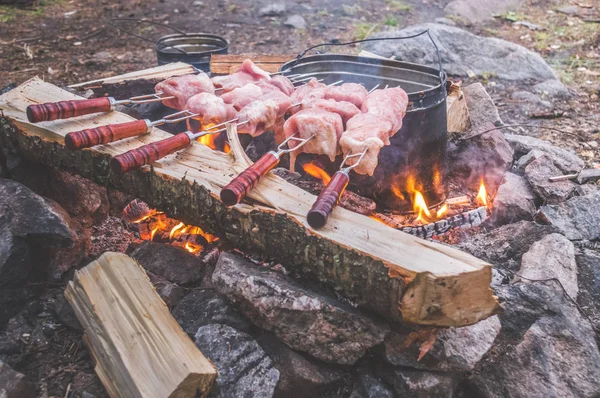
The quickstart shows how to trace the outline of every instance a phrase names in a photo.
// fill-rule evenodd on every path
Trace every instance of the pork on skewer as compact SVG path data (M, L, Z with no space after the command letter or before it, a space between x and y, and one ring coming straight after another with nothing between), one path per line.
M188 128L193 131L197 131L201 128L210 124L217 124L231 119L235 117L236 112L233 106L225 103L222 98L215 96L217 95L206 93L200 93L190 98L185 106L192 114L198 115L193 118L201 123L200 127L188 120Z
M325 92L325 99L331 99L337 101L342 101L349 102L356 106L356 107L360 108L364 100L368 97L369 93L363 85L356 83L344 83L339 86L329 86Z
M255 83L261 80L271 80L271 75L257 66L249 59L245 59L242 63L240 70L230 75L213 77L212 80L214 86L226 92L230 91L236 88L242 87L249 83Z
M165 96L172 96L176 98L162 101L165 106L180 110L184 110L187 103L192 96L202 93L215 94L215 89L210 79L205 73L201 72L196 75L187 75L172 77L158 83L155 87L155 92L163 92Z

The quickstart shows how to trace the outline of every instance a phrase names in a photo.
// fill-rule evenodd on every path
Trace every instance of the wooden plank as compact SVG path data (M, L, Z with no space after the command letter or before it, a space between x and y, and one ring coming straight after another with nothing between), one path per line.
M95 261L77 271L65 290L65 296L73 308L77 317L85 329L85 339L96 362L96 372L111 397L184 397L207 396L216 377L216 368L203 355L171 315L167 307L156 292L145 272L137 262L125 254L106 252Z
M280 67L286 62L292 60L296 57L296 54L272 55L263 55L245 54L239 55L229 54L215 55L211 56L210 67L211 73L216 74L231 74L238 70L241 64L244 60L249 58L258 66L262 69L270 73L278 72Z
M155 128L151 134L77 152L69 151L63 146L63 138L70 131L133 120L129 116L115 112L33 125L27 122L25 111L28 104L79 98L73 94L37 79L33 79L0 97L0 110L6 115L0 122L0 145L8 150L17 151L30 158L48 165L73 171L102 184L116 187L137 196L151 205L186 223L200 226L208 232L229 240L242 250L260 253L305 276L325 282L356 303L391 319L442 326L460 326L474 323L495 313L499 308L490 288L491 266L485 262L451 247L413 237L364 216L339 208L335 209L326 228L314 231L308 226L305 216L314 201L314 196L274 175L267 175L249 195L250 201L228 208L223 205L218 196L220 191L241 169L230 156L197 143L176 155L172 155L141 170L118 176L111 174L108 164L110 157L171 135Z

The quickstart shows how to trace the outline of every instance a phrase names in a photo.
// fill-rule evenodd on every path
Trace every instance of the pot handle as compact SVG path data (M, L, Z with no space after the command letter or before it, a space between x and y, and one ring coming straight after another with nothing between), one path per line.
M412 35L406 36L388 37L365 39L342 43L323 43L309 47L298 54L296 58L289 68L293 68L300 60L303 57L310 51L316 48L328 46L343 46L358 43L374 41L391 40L399 40L410 39L415 38L427 34L435 49L437 57L439 68L439 73L440 83L444 85L443 69L441 57L438 45L434 40L431 35L429 29L423 31Z

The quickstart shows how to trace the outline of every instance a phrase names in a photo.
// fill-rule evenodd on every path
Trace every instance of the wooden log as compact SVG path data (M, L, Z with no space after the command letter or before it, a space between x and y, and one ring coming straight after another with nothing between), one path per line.
M142 169L120 176L110 173L109 162L111 157L139 146L171 136L157 128L148 134L80 151L68 151L63 144L64 137L68 132L105 124L132 121L129 116L115 112L72 119L34 124L28 123L24 112L28 104L79 98L73 94L37 79L33 79L0 97L0 110L5 115L0 120L0 144L2 149L21 153L31 159L53 167L69 170L102 184L115 187L136 196L172 217L228 240L243 251L258 252L307 277L326 282L347 298L392 320L443 326L460 326L474 323L497 312L498 304L490 288L491 278L491 265L454 248L412 237L369 218L338 207L333 211L326 226L318 231L309 228L305 217L316 197L270 173L247 195L254 205L244 202L228 209L219 199L219 191L248 164L238 165L231 156L196 143L175 155L171 155Z
M272 55L262 55L244 54L240 55L230 54L216 54L211 56L210 67L211 73L216 74L231 74L238 70L244 60L250 58L259 67L267 72L272 73L278 72L280 67L285 63L296 58L296 54Z
M111 397L186 397L207 396L216 377L216 368L199 350L171 315L167 307L158 295L145 272L135 260L122 253L106 252L95 261L77 271L65 290L65 296L73 308L85 331L85 340L96 362L95 370Z

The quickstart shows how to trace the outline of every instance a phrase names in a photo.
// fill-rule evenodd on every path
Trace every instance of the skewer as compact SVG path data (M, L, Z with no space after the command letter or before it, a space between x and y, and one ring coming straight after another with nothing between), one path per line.
M174 113L155 121L145 119L116 124L111 124L94 128L68 133L65 137L65 146L69 149L74 150L92 147L96 145L108 143L131 137L145 134L150 132L152 127L164 124L173 124L199 115L190 112L186 110L178 112Z
M160 97L161 93L151 94L133 97L123 100L117 100L112 97L104 97L91 99L63 101L58 102L29 105L26 111L28 119L31 123L35 123L60 119L65 119L95 113L108 112L113 110L118 105L124 105L156 102L175 98L174 96Z
M377 85L372 88L372 89L368 91L369 94L376 90L380 85L381 84L377 84Z
M315 137L315 134L305 139L295 137L296 133L284 140L277 148L277 151L270 151L263 156L237 176L227 185L220 191L220 197L224 204L228 206L232 206L241 202L244 197L257 185L261 177L265 175L279 164L281 156L285 153L289 153L294 151L306 144L310 140ZM300 142L293 148L289 148L285 149L285 145L290 141Z
M362 152L357 154L347 154L340 167L340 170L333 174L330 181L320 193L307 215L307 220L309 225L316 229L322 228L327 222L329 216L335 207L348 184L349 180L349 172L360 164L366 153L367 149ZM359 157L355 164L344 167L348 159Z

